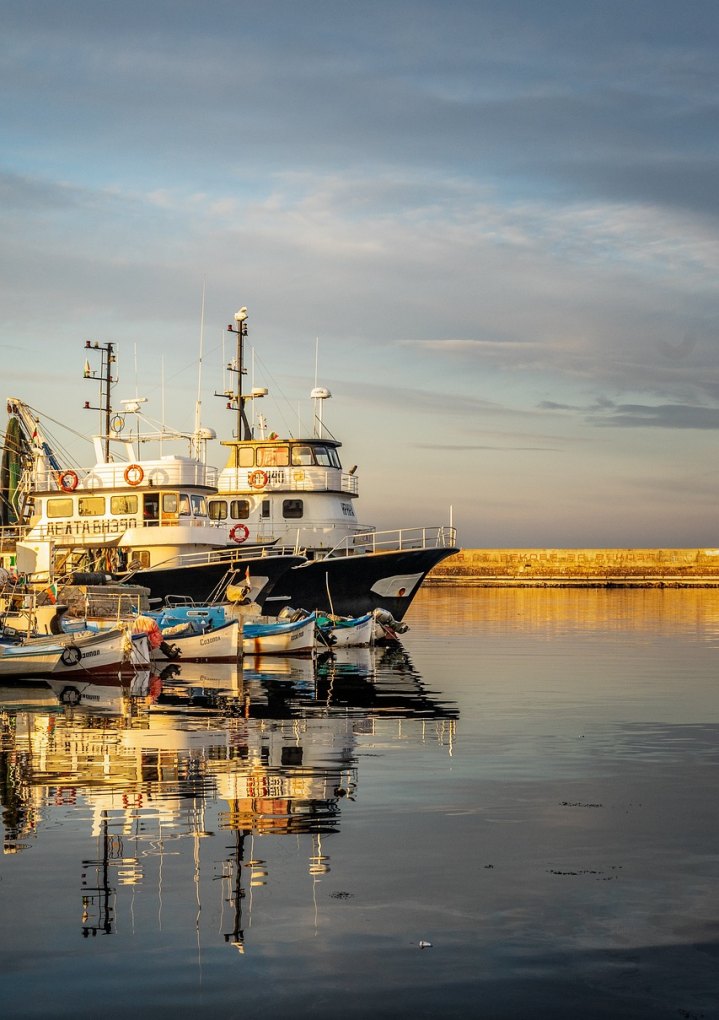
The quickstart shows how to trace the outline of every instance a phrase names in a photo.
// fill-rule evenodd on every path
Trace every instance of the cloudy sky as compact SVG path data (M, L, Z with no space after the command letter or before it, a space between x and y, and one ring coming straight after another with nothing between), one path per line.
M204 421L228 438L235 420L213 394L224 387L225 326L240 305L248 306L255 383L272 391L262 406L271 428L295 434L309 414L318 337L319 381L333 391L324 418L360 477L360 520L381 527L444 523L452 510L463 546L719 546L717 447L719 439L719 4L706 0L441 0L288 0L1 0L2 110L0 332L5 390L80 433L96 428L94 388L82 379L85 339L117 342L120 377L115 400L142 392L152 413L181 428L191 428L199 389ZM73 433L64 437L83 464L91 457ZM203 285L206 290L202 371L198 368Z

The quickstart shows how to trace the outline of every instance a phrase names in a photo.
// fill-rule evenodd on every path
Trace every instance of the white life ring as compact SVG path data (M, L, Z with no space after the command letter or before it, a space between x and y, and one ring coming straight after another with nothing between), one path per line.
M75 490L79 482L78 474L73 470L68 470L61 472L58 476L58 483L61 489L66 492L71 492Z
M229 533L230 539L238 544L245 542L249 535L249 528L243 524L236 524L231 529Z
M255 470L248 475L248 482L252 488L261 489L265 487L269 480L268 474L262 470Z
M125 481L130 485L135 486L140 485L144 478L144 469L138 464L131 464L125 469L124 475Z

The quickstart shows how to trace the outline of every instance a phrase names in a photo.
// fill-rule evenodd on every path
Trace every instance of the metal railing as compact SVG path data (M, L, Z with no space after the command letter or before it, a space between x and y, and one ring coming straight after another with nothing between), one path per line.
M419 549L452 548L456 547L456 528L447 526L434 526L382 531L370 531L346 537L320 558L332 558L367 553L414 550Z
M268 467L256 469L238 469L231 472L225 471L218 481L219 488L216 496L226 496L230 493L239 492L252 492L257 495L267 492L339 492L357 496L359 489L359 481L356 475L330 468L325 469L316 467ZM248 478L257 472L267 477L259 489L251 485Z

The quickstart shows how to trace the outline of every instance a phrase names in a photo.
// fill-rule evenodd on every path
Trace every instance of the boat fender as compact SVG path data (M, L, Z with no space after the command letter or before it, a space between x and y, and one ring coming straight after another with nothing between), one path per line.
M133 463L126 468L124 474L125 481L130 485L135 486L140 485L144 478L144 470L139 464Z
M268 474L262 470L255 470L249 474L248 479L249 483L252 488L261 489L265 487L269 480Z
M68 644L63 650L60 657L63 664L68 667L77 665L81 661L82 653L79 647L73 644Z
M231 540L238 544L245 542L249 535L249 530L247 526L243 524L236 524L230 529L229 536Z
M59 698L60 702L65 705L71 705L73 706L79 704L81 698L80 693L76 687L67 686L61 691Z
M58 477L58 483L61 489L66 492L71 492L75 490L79 482L78 474L73 470L61 471Z

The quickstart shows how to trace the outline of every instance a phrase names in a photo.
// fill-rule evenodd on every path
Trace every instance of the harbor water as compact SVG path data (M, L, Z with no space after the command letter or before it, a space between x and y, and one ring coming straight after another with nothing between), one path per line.
M414 600L401 649L352 649L318 661L263 658L235 666L172 665L163 674L63 688L5 683L0 690L0 782L4 851L0 865L0 999L3 1017L283 1017L680 1018L719 1018L719 592L715 590L426 589Z

